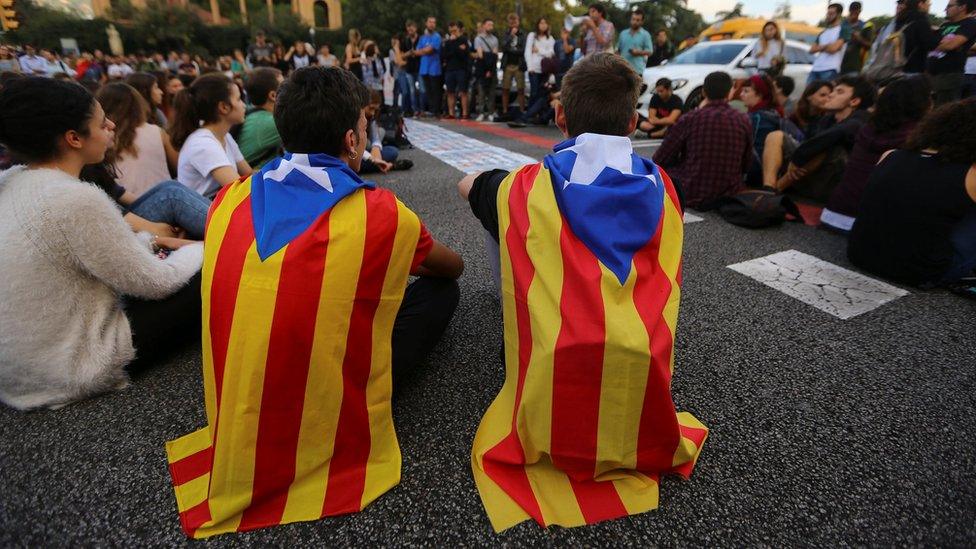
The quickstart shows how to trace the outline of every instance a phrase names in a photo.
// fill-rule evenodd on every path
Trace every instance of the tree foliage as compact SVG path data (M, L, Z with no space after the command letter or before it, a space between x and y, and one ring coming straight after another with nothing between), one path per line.
M777 5L773 15L773 19L780 20L778 19L790 20L792 15L792 8L791 4L789 0L785 0L785 1Z
M737 2L731 10L718 11L716 14L716 18L722 21L735 18L742 17L744 16L743 13L744 4L741 2Z

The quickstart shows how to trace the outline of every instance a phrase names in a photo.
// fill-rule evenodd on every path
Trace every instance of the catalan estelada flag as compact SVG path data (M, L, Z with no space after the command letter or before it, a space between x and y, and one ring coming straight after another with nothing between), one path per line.
M215 200L207 222L202 280L204 385L207 426L165 445L182 528L193 539L358 511L400 482L401 459L391 415L391 332L410 273L428 253L433 241L415 214L388 192L363 181L340 160L324 155L285 154L249 178L226 187Z
M708 431L689 413L676 413L670 392L675 328L679 309L683 222L676 194L668 176L651 162L634 155L629 138L586 134L559 144L543 162L513 171L502 183L497 196L502 277L506 378L502 389L486 413L477 432L472 453L473 472L485 509L496 532L531 518L541 525L578 526L652 510L658 506L658 481L664 473L689 477Z

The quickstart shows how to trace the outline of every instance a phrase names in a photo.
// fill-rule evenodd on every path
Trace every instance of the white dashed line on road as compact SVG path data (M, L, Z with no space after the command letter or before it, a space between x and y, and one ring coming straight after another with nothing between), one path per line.
M836 317L845 320L870 311L909 293L904 290L883 282L846 269L795 250L789 250L728 266L727 267Z

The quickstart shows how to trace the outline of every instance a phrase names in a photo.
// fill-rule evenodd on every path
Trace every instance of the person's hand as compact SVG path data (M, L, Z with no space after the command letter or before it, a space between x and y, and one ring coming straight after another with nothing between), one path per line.
M786 176L793 182L795 182L803 178L807 175L809 171L796 165L791 163L788 168Z
M149 232L158 237L183 238L185 235L185 231L166 223L150 223L150 227L147 228Z
M156 237L153 241L158 247L167 250L176 250L182 247L196 243L196 241L181 238L165 237Z
M381 173L385 173L389 172L392 168L393 164L379 158L375 160L374 159L374 163L380 171Z

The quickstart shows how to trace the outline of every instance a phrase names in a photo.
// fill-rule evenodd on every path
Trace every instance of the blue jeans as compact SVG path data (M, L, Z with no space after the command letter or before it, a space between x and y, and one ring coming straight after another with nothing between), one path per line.
M941 281L949 283L965 277L972 277L976 268L976 207L971 207L970 212L961 219L953 229L950 238L954 251L953 258L949 268Z
M827 70L823 71L810 71L807 81L807 85L811 83L818 80L825 81L831 81L838 77L840 71L836 70Z
M185 229L188 239L199 240L203 239L207 215L212 201L175 181L165 181L152 188L141 196L130 206L128 211L149 221L160 223L166 223Z
M404 112L412 112L419 104L417 95L416 82L414 75L402 70L397 73L397 84L399 88L399 95L400 103L399 105ZM397 96L394 99L394 106L397 106Z
M528 103L530 106L537 100L543 90L544 76L548 79L548 75L544 75L541 73L529 72L530 86L530 95Z
M418 87L417 100L415 107L415 112L421 112L425 110L427 103L427 92L424 79L417 74L411 74L411 76L416 82Z

